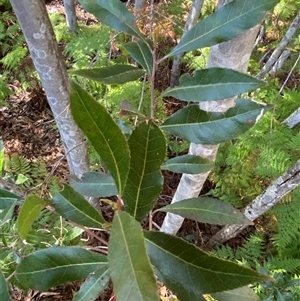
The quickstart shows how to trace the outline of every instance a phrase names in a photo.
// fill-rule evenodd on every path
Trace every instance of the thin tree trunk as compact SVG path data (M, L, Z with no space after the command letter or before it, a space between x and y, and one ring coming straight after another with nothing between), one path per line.
M253 47L259 28L259 24L253 28L247 31L236 38L230 41L211 47L208 63L208 67L218 66L237 70L241 72L246 72ZM196 175L187 174L183 174L172 201L172 203L182 200L199 196L201 190L208 176L209 172ZM198 145L191 142L189 153L213 160L215 159L219 145ZM235 105L234 101L235 97L220 101L213 101L200 103L200 108L207 111L213 111L224 112ZM171 234L176 234L181 226L184 219L180 216L169 213L168 212L161 228L161 231ZM223 0L219 0L218 7L219 8L227 2Z
M285 119L282 123L287 125L289 128L293 128L295 126L300 123L300 108L297 109L297 110L293 112L290 116Z
M69 26L70 31L72 34L76 34L77 28L77 24L76 9L75 0L63 0L65 12L67 25Z
M201 10L204 0L194 0L190 9L185 26L183 33L183 35L194 26L199 18ZM179 54L174 57L173 62L171 73L170 83L170 87L173 87L179 84L180 70L180 61L184 54L184 53L180 54Z
M58 47L52 27L43 1L19 0L11 0L11 3L19 22L26 40L33 62L41 80L45 93L58 127L64 147L71 175L75 175L79 177L89 169L87 150L83 135L71 116L69 106L69 81L64 61Z
M244 215L250 220L253 221L271 208L277 203L287 194L293 190L300 185L300 158L294 166L290 169L283 175L274 181L269 187L250 204L243 210ZM216 243L220 244L230 239L235 237L244 229L249 225L231 225L223 228L217 233L212 237L208 243L207 247L213 247Z
M278 46L274 51L262 69L257 76L258 79L261 79L264 75L268 73L276 63L278 59L279 58L290 41L292 37L298 28L300 24L300 12L299 12L291 24L285 35L282 39Z

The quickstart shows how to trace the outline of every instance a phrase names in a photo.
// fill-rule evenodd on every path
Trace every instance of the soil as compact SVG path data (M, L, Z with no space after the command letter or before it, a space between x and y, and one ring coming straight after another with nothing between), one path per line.
M37 84L33 90L27 91L19 91L18 83L11 86L16 92L8 98L6 106L0 106L0 139L4 141L5 154L8 156L17 153L31 160L39 158L45 161L50 172L57 162L61 162L52 173L58 176L63 180L67 180L68 170L66 161L61 159L64 153L54 119L46 99L43 89ZM17 289L11 293L13 300L22 300L26 301L33 300L60 300L64 301L71 300L74 291L78 290L80 284L75 283L59 287L44 293L34 291L30 291L25 295ZM186 219L177 235L189 240L200 247L204 247L208 239L220 229L220 227L206 224L198 223ZM166 171L163 174L165 179L163 191L154 210L170 203L171 199L175 192L181 175ZM166 66L161 66L157 73L156 84L158 89L163 90L167 88L169 84L170 64L166 64ZM97 22L91 14L87 13L77 4L77 14L78 18L88 24L93 24ZM166 108L170 114L181 108L184 104L171 98L167 98L165 101ZM55 0L53 1L46 1L47 8L49 12L64 12L62 2L62 0ZM241 245L248 232L253 231L254 227L249 227L244 233L237 238L228 242L229 246L236 247ZM153 218L153 227L161 225L165 215L163 212L156 212ZM103 295L97 299L100 301L106 301L110 299L111 295L111 287L110 285ZM166 45L161 45L167 47L173 46L174 40L169 39ZM148 228L150 219L146 219L143 223L144 228ZM88 245L92 246L94 243L93 239L89 239ZM207 187L203 188L209 190L211 184L207 182ZM112 213L108 211L104 214L111 217ZM162 286L161 290L168 294L168 291Z

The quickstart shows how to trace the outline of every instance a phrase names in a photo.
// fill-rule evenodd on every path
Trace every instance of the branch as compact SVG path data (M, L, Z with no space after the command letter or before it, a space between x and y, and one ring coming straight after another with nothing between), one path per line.
M294 34L298 28L300 23L300 12L299 12L291 24L285 35L282 39L278 46L274 51L260 72L257 76L258 79L261 79L264 75L268 73L276 63L278 59L284 51L285 47L287 46L291 39Z
M300 158L292 168L291 168L284 174L278 178L260 195L253 200L243 211L244 215L251 221L253 221L271 208L283 198L287 194L293 190L300 185ZM244 229L249 225L239 225L235 224L235 225L226 226L213 236L209 241L207 246L212 247L216 244L220 244L230 239L235 237Z
M194 0L188 15L187 19L183 33L183 35L194 26L198 19L200 15L200 13L204 0ZM173 87L179 84L180 68L180 61L184 54L185 53L182 53L175 56L173 62L172 69L171 73L170 86Z

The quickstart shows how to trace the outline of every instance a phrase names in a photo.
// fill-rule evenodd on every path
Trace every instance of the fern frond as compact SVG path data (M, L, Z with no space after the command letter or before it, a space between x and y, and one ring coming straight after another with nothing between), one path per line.
M299 230L300 232L300 222L299 224L300 216L300 203L298 197L300 193L300 189L299 187L292 192L292 201L288 203L279 203L272 209L271 213L275 214L277 218L277 223L276 227L278 232L273 236L272 240L274 245L280 254L286 254L288 246L291 248L291 245L295 244L295 240L300 240Z

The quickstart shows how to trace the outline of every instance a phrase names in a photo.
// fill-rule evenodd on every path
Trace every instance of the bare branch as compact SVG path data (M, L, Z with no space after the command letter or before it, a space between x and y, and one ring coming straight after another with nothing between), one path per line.
M285 35L282 39L278 46L274 51L260 72L257 76L258 79L261 79L264 75L268 73L276 63L286 47L290 41L292 37L298 28L300 23L300 12L299 12L291 24Z
M255 198L243 211L244 215L252 222L271 208L277 203L287 194L293 190L300 185L300 158L292 168L291 168L284 174L278 178L260 195ZM225 227L213 236L208 243L208 247L211 247L217 243L220 244L230 239L235 237L244 229L249 225L231 225Z

